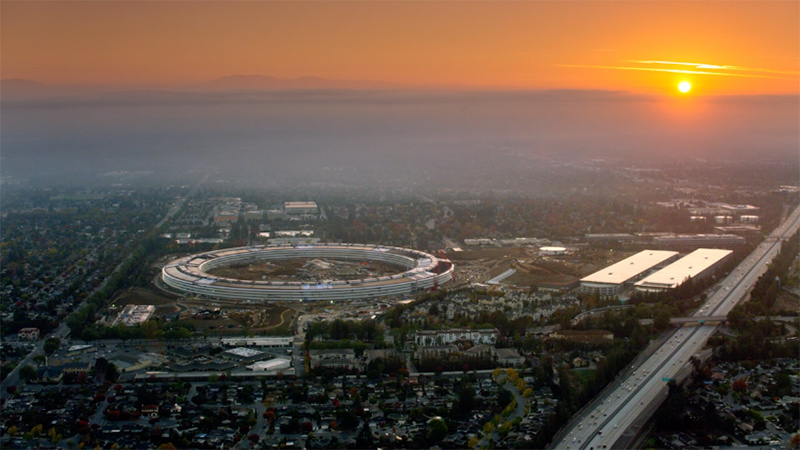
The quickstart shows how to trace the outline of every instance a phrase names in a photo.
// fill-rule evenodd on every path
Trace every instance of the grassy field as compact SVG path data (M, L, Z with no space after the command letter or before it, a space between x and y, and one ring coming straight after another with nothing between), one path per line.
M595 375L596 369L580 368L573 370L573 374L577 376L579 382L582 386L586 386L591 380Z
M471 249L460 252L448 252L446 257L453 261L468 261L482 259L497 259L505 256L524 257L525 253L523 248L503 247L498 248L494 247L490 248L485 248Z
M543 272L529 273L519 271L504 280L502 282L518 286L531 286L541 282L562 283L566 283L575 280L576 278L570 275L566 274Z
M113 303L118 306L122 306L130 304L141 305L145 305L147 304L159 306L175 303L177 297L165 293L159 292L144 288L136 287L117 293L112 302Z

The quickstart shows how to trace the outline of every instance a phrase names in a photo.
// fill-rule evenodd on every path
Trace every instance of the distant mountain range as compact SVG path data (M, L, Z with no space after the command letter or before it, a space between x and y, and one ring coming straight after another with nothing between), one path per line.
M416 87L412 85L370 80L332 80L311 76L300 77L292 79L284 79L262 75L235 75L220 78L197 86L205 89L214 90L287 90L306 89L310 90L317 89L352 89L356 90L367 89L406 89Z
M370 80L331 80L312 76L308 76L291 79L284 79L263 75L234 75L220 78L206 83L188 84L180 86L124 86L102 85L52 85L24 79L8 79L0 80L0 97L4 100L17 100L67 96L67 97L91 94L101 94L119 92L150 91L190 92L260 90L268 91L283 90L384 90L417 89L422 87L414 85Z

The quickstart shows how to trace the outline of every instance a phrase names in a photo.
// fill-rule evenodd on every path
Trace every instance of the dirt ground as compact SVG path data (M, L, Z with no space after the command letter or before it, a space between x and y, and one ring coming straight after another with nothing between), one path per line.
M575 280L575 277L566 274L552 273L529 273L517 271L517 272L504 280L502 282L518 286L531 286L541 282L558 283L567 283Z
M325 258L321 260L332 263L331 268L323 269L307 265L313 258L296 258L249 264L240 264L221 267L208 271L213 275L230 278L248 280L268 280L277 281L284 277L295 277L302 269L313 274L318 279L339 279L344 280L383 276L404 271L402 267L376 261L345 261ZM364 270L370 271L370 275L364 274Z
M514 257L524 256L525 252L523 248L505 247L498 248L493 247L489 248L485 248L471 249L460 252L448 252L446 256L453 262L462 261L468 261L482 259L497 259L505 256Z
M800 311L800 298L791 294L787 292L781 292L772 308L772 312L778 313L782 311Z
M190 316L188 312L183 314L182 319L194 324L197 328L225 332L231 335L245 329L254 334L273 332L279 329L287 329L298 312L293 309L277 305L261 305L243 304L235 302L187 300L181 304L192 307L195 311L205 309L218 309L227 314L223 316L206 316L200 315Z
M242 265L234 265L221 267L208 271L213 275L230 278L246 280L261 280L265 278L270 279L283 275L286 276L293 276L303 265L305 261L298 259L280 261L280 264L265 263L261 263Z
M207 329L213 332L232 335L241 333L243 329L248 329L252 333L273 333L283 330L288 331L293 319L298 313L294 309L279 305L259 305L247 304L235 301L187 299L180 300L180 307L177 302L178 298L154 289L134 287L117 294L111 303L115 306L115 310L129 304L156 306L155 316L174 313L184 308L181 319L193 323L198 329ZM218 308L226 313L226 317L203 318L202 316L191 317L188 308L192 310L213 309Z
M111 304L120 307L131 304L136 305L156 305L155 315L169 314L178 311L178 307L176 304L177 297L159 291L138 287L134 287L118 293L112 300Z
M502 273L510 268L515 269L516 273L506 279L501 283L519 286L530 286L540 283L568 283L594 272L628 255L593 249L583 249L577 255L573 254L562 256L540 256L537 249L525 248L494 247L467 250L462 252L450 252L446 255L456 264L456 274L462 279L484 282Z

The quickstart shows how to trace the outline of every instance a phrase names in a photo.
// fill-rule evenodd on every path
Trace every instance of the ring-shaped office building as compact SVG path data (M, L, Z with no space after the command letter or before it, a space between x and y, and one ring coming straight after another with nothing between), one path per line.
M162 270L162 279L165 284L181 292L219 299L232 299L266 301L335 301L408 295L437 287L451 280L454 268L451 262L420 251L396 247L359 244L317 244L291 246L281 245L253 246L224 249L187 256L168 263ZM384 276L351 280L327 280L311 283L306 281L244 280L216 276L207 272L219 267L291 259L296 258L325 258L339 260L378 261L406 268L403 272Z

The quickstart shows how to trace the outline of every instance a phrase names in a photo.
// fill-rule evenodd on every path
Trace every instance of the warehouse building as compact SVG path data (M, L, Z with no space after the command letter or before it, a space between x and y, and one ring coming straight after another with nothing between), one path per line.
M237 347L223 352L222 356L228 359L241 362L252 362L266 359L272 356L261 351L250 348L242 347Z
M627 243L634 241L634 235L627 233L604 233L600 234L586 234L585 238L588 243L593 246L604 246Z
M729 250L700 248L685 256L679 260L643 279L635 284L636 291L660 291L672 289L689 279L701 279L710 275L730 258L733 252Z
M287 215L315 215L319 213L318 206L316 202L284 202L284 210Z
M677 260L678 252L673 251L645 250L581 279L581 293L596 294L602 296L610 296L618 294L626 285L631 284L639 279L648 271L659 266Z
M727 234L694 234L692 235L679 235L656 237L653 240L653 245L662 248L672 248L680 250L685 250L694 249L702 247L730 247L742 245L746 243L746 239L740 236Z
M291 360L284 358L274 358L269 360L256 362L245 367L249 370L252 371L266 372L279 371L290 368L291 364Z

